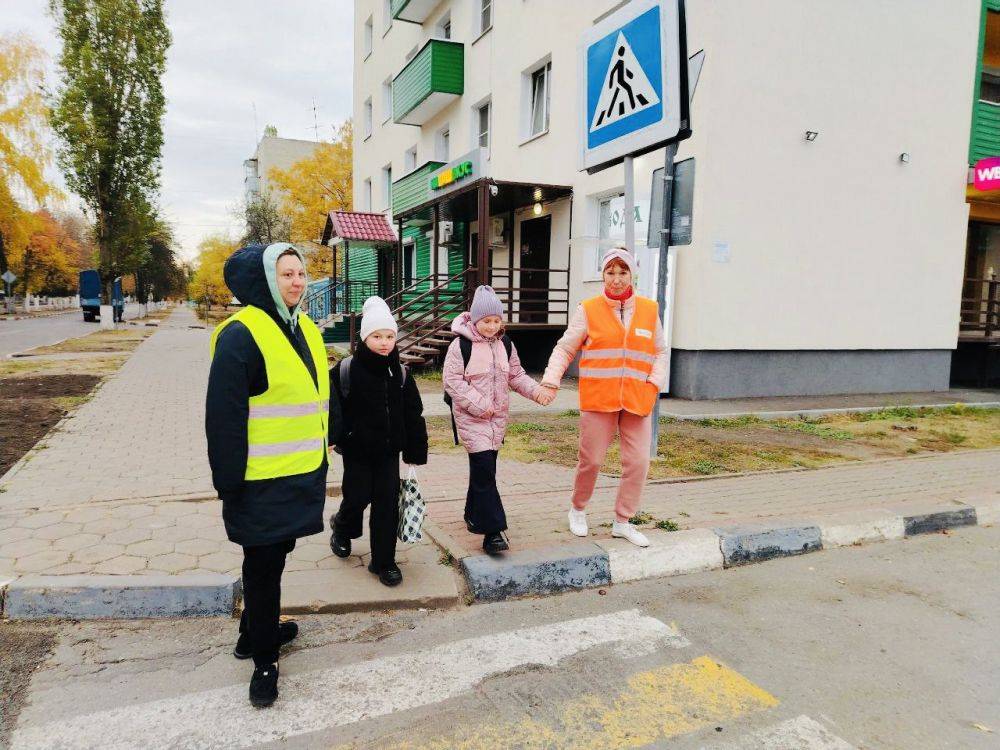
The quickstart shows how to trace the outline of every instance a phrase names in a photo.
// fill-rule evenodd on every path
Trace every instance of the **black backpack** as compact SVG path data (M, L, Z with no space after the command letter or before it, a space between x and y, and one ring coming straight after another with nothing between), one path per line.
M472 341L462 336L458 336L459 344L463 362L463 371L468 365L471 357L472 347ZM451 423L453 431L453 435L456 446L460 444L457 433L457 426L455 422L452 398L449 393L445 390L443 394L443 400L449 407L451 414ZM500 338L506 353L509 361L511 356L513 345L511 339L505 334Z

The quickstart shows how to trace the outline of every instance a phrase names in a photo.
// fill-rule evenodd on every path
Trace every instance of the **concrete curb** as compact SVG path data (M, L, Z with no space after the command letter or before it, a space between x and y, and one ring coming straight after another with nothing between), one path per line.
M501 556L475 555L466 557L459 562L473 597L479 601L497 601L518 596L554 593L561 591L610 584L611 580L608 554L592 542L578 542L554 547L531 549Z
M150 575L120 576L98 575L56 576L24 576L7 584L3 597L3 616L8 619L29 620L53 618L86 620L95 619L132 619L223 616L232 614L241 594L240 578L219 574L193 574L184 576Z
M716 528L719 539L725 568L759 562L775 558L804 554L822 549L820 527L813 525L791 526L773 528L751 525Z
M712 529L700 528L671 532L644 528L651 546L641 549L622 539L604 539L525 550L498 557L473 554L459 545L453 538L437 529L431 538L458 561L475 601L495 601L521 596L556 593L562 591L739 566L839 547L866 544L972 525L995 525L1000 523L1000 495L974 499L975 505L965 504L910 515L879 509L848 512L778 525L744 525Z

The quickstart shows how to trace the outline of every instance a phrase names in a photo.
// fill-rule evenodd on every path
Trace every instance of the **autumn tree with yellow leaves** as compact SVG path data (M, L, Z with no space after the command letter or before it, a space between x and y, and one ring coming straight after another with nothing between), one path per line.
M329 277L331 271L332 251L319 243L328 213L335 210L352 210L352 188L353 132L352 124L349 119L341 125L333 141L318 145L312 155L295 163L287 170L272 168L267 175L269 180L281 198L280 210L287 217L290 227L290 240L304 248L307 258L307 272L311 278Z
M203 238L198 248L197 267L189 286L189 296L199 304L210 308L214 304L226 304L233 296L224 281L223 270L225 262L236 249L236 244L225 235L214 234Z
M9 254L15 249L22 252L37 227L38 217L32 212L54 193L54 188L45 180L44 169L51 158L45 144L47 130L48 112L41 94L44 79L43 54L40 48L25 35L0 35L0 275L8 270ZM34 202L35 206L23 206L24 199Z

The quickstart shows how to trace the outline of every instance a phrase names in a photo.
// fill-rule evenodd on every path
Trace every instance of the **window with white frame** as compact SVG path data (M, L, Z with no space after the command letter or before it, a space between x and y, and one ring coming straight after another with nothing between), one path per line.
M363 49L365 57L371 54L373 49L373 20L370 15L366 20L364 26Z
M391 4L391 0L383 0L383 34L391 28L393 20L392 17Z
M436 37L450 40L452 28L451 21L451 14L450 11L444 14L435 27Z
M488 101L477 108L475 120L477 124L476 141L478 146L489 149L490 145L490 137L491 103Z
M363 182L361 201L362 199L363 210L368 211L372 211L372 182L370 178L366 178Z
M407 174L411 172L416 168L417 164L418 147L415 145L404 153L404 172Z
M392 116L392 78L388 77L382 84L382 97L383 123L388 122Z
M551 62L548 62L530 74L530 114L528 136L535 136L548 130L549 126L550 95L551 83Z
M383 196L383 206L385 210L391 211L392 207L392 182L393 180L391 163L382 168Z
M372 100L370 97L365 100L363 107L364 119L364 137L366 139L372 135L373 129L373 113Z
M492 0L475 0L478 5L478 20L479 22L478 29L480 33L484 33L491 28L493 23L492 12Z
M436 140L436 160L447 163L450 159L450 129L446 126L438 132Z

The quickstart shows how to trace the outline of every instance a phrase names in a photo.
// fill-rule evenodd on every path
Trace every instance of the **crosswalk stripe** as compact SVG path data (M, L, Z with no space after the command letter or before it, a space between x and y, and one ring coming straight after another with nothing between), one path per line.
M248 747L441 702L470 690L484 679L530 663L552 667L565 658L600 645L654 639L669 647L684 648L691 644L673 628L635 609L455 641L417 652L381 658L343 667L282 676L279 686L282 693L277 703L268 710L255 710L248 704L245 683L63 719L16 730L10 747L14 750L42 747L164 750L168 748L235 748Z
M856 750L853 746L830 732L823 725L807 716L803 715L765 728L749 734L735 741L711 746L712 750Z
M495 721L486 716L454 731L443 728L439 735L423 740L407 740L397 744L379 744L381 750L478 750L486 747L499 749L570 748L574 750L601 750L645 747L660 740L678 737L721 722L729 722L748 713L769 709L779 705L777 699L733 670L709 656L701 656L688 663L673 664L631 675L622 691L616 694L582 693L552 710L516 721Z

